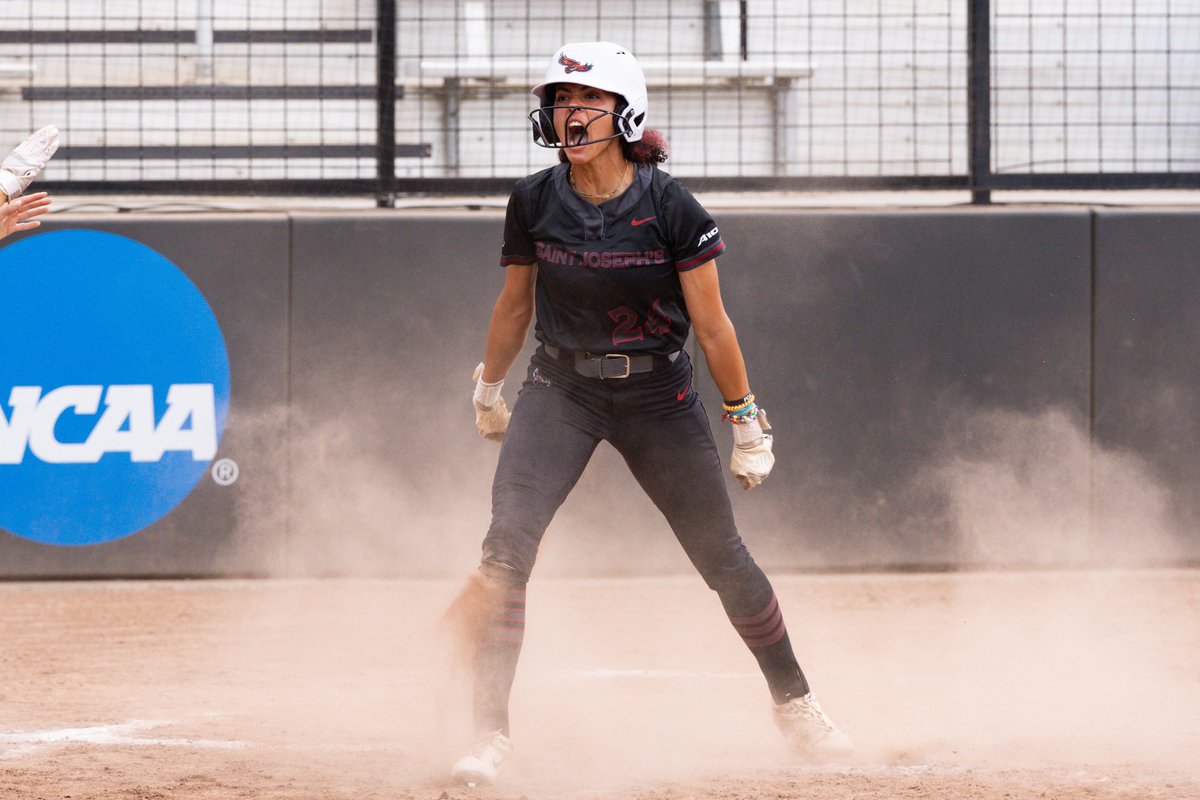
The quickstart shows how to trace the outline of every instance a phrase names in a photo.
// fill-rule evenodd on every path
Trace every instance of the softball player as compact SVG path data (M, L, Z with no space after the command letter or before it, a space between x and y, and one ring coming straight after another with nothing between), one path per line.
M40 225L40 221L33 218L46 213L51 203L46 192L20 197L30 184L42 171L59 146L58 129L53 126L47 126L31 135L0 162L0 189L5 199L0 208L0 240L14 232L31 229Z
M467 783L490 783L509 752L508 700L524 632L525 590L543 533L602 439L612 444L665 517L692 563L719 597L733 625L759 663L775 704L775 719L786 736L809 755L846 752L850 742L821 711L794 656L777 599L767 578L749 555L737 531L707 415L693 387L692 363L683 347L692 328L724 400L724 418L733 424L732 472L747 490L766 479L774 463L769 425L749 386L741 350L721 299L715 260L726 249L715 221L679 182L655 166L667 158L662 137L646 129L647 95L643 71L631 53L608 42L565 44L552 58L543 82L532 88L540 107L530 114L535 143L560 150L560 164L518 181L508 203L501 260L507 275L491 319L484 362L476 368L473 400L480 435L503 442L493 485L493 515L471 604L482 607L474 634L474 714L479 746L452 767L452 777ZM511 416L500 393L507 372L521 351L536 308L536 349Z

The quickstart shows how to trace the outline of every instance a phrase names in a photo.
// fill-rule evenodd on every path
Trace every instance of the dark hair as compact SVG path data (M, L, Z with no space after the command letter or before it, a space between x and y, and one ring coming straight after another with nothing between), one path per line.
M642 138L636 142L630 142L622 137L620 141L623 153L627 159L638 164L657 164L665 162L669 157L667 142L662 133L655 129L646 128L643 132Z
M659 164L665 162L669 156L667 143L663 134L656 129L647 128L643 132L641 140L631 143L622 136L618 140L625 158L637 164ZM559 156L560 163L568 161L565 149L559 149Z

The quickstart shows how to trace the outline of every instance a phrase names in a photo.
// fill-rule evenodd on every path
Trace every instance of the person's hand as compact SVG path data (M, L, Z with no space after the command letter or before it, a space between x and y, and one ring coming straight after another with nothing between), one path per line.
M59 146L59 131L56 126L51 125L38 130L20 144L0 162L0 189L10 200L21 195L42 171Z
M10 233L36 228L41 224L40 220L33 219L48 212L52 201L44 191L35 194L19 197L10 201L0 204L0 239L7 237Z
M731 461L731 471L738 479L744 490L750 490L759 485L770 473L776 461L772 452L773 436L767 432L771 427L762 409L758 409L757 418L749 422L733 424L734 446Z
M484 364L480 363L476 368L472 376L476 383L473 395L473 403L476 414L476 427L482 437L492 441L501 442L507 428L510 416L504 400L500 394L504 380L489 385L482 380Z

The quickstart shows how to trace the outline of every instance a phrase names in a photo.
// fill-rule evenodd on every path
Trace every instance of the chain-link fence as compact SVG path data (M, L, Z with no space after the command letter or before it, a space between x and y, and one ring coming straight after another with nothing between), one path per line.
M992 70L993 170L998 173L1195 172L1200 169L1200 3L1183 0L1023 0L1019 2L996 0L993 4Z
M367 178L375 176L376 98L376 16L373 3L285 3L214 0L10 0L1 4L0 65L3 77L3 134L7 140L50 122L62 128L64 144L46 178L66 182L131 182L228 179Z
M672 145L668 169L700 186L742 189L929 187L988 189L1029 186L1200 187L1200 9L1185 0L847 0L450 0L8 0L0 7L0 137L13 143L41 124L58 123L66 143L45 177L59 190L122 192L498 192L555 157L533 144L526 116L549 57L563 42L605 39L627 46L643 63L650 89L650 125L663 131Z

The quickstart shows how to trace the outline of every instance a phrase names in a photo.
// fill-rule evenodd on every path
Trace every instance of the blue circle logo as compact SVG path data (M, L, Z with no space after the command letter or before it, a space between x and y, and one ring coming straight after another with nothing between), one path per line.
M97 231L69 230L33 236L0 250L0 298L4 298L0 340L0 527L23 538L54 545L92 545L125 537L158 521L183 501L207 471L225 427L230 397L230 371L223 334L205 298L183 272L158 252L126 237Z

